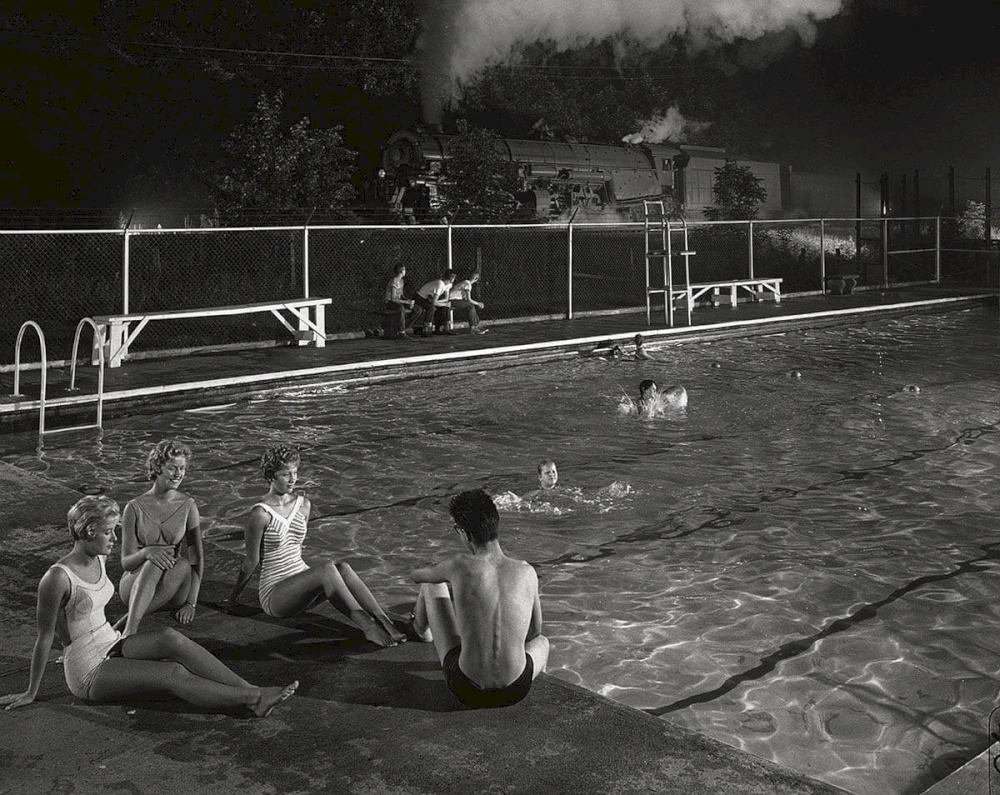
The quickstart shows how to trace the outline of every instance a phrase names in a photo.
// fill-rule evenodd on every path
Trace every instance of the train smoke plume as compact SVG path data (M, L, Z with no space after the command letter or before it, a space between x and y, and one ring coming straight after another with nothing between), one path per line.
M689 120L684 117L677 106L671 106L663 116L639 122L639 130L623 137L622 141L629 144L648 143L656 144L666 141L681 143L687 141L690 136L708 128L712 122L702 122Z
M439 123L444 105L461 90L461 86L487 65L512 61L519 46L551 40L562 51L620 36L653 49L675 36L683 37L690 47L700 49L741 40L755 41L770 33L792 30L807 44L815 39L817 22L837 15L846 0L428 0L422 49L421 75L425 122Z

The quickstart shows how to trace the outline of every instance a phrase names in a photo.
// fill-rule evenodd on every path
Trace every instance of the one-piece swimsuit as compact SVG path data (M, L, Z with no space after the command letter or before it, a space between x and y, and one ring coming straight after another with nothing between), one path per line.
M104 556L98 556L101 573L97 583L90 583L82 579L66 565L57 562L53 567L61 569L67 576L70 582L70 597L64 609L65 631L70 640L63 653L63 665L66 682L71 692L76 697L89 700L91 688L99 666L122 638L121 633L113 628L106 618L105 607L116 591L107 575Z
M254 507L262 507L270 518L263 535L263 554L258 589L259 599L262 609L269 615L273 615L271 608L271 598L275 586L288 577L306 570L310 567L302 559L302 546L307 530L306 516L302 509L304 498L299 495L287 517L280 514L271 506L259 501Z

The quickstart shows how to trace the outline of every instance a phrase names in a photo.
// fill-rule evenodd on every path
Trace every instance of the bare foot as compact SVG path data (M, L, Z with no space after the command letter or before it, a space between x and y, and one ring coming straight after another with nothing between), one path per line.
M388 615L377 616L379 622L393 640L397 643L407 642L408 638L405 632L399 629L389 617Z
M382 647L391 647L398 644L379 623L371 618L366 612L359 610L351 614L352 619L361 629L366 639Z
M270 687L260 688L260 695L256 703L252 708L253 712L259 717L267 717L278 704L285 701L293 695L299 685L298 679L284 688L278 687Z

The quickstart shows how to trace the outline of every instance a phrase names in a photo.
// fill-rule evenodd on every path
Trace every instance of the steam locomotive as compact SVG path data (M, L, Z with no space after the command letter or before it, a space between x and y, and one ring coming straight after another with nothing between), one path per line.
M726 161L725 150L711 148L652 144L617 145L510 139L497 141L501 156L517 164L521 190L518 196L523 216L542 222L564 218L579 210L630 217L641 215L643 200L663 200L670 211L695 217L712 202L711 187L714 170ZM404 130L391 135L383 152L382 166L391 195L390 204L394 213L417 220L434 217L438 213L442 166L448 155L453 136ZM762 180L769 196L763 215L773 206L780 208L781 192L780 167L776 164L741 160Z

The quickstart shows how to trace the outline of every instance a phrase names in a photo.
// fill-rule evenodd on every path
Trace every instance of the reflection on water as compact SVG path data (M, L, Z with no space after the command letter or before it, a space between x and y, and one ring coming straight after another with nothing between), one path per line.
M656 362L584 360L362 388L298 389L213 410L119 420L100 442L57 440L37 456L30 437L4 438L6 461L81 488L104 489L123 501L144 489L142 464L147 446L166 436L180 437L195 449L185 487L199 502L210 541L236 548L249 507L266 489L255 464L264 443L288 438L305 448L299 487L314 503L307 553L349 559L386 605L413 600L409 570L457 547L445 512L451 494L479 486L497 496L504 547L538 567L554 675L859 794L917 793L987 745L987 717L998 701L1000 648L992 639L1000 616L1000 533L996 484L1000 381L995 310L970 310L943 315L661 348ZM690 402L684 413L645 421L617 413L618 400L647 378L686 386ZM537 488L535 464L544 457L559 463L557 492L520 498Z

